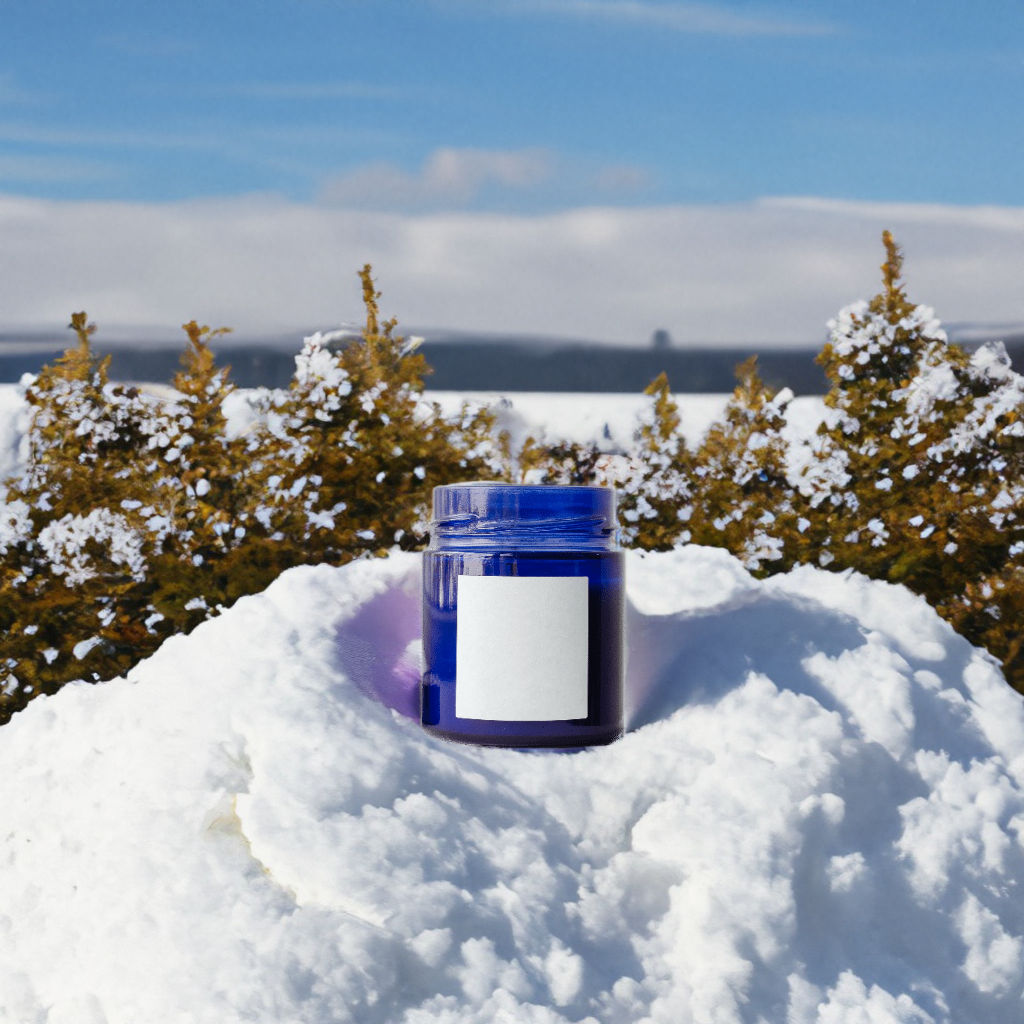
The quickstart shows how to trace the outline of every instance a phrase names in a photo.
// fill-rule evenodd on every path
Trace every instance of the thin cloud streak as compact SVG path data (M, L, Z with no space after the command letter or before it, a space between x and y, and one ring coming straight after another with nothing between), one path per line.
M702 3L655 3L648 0L519 0L501 5L503 11L525 14L530 13L573 17L653 28L689 34L731 36L816 36L837 34L836 26L821 22L791 19L771 14L760 15L730 10Z
M81 149L149 150L188 149L232 152L236 150L234 139L307 144L344 140L379 141L393 139L394 135L381 131L367 131L341 132L334 126L318 124L306 125L293 123L278 125L253 124L234 127L229 134L213 128L203 128L188 132L163 132L144 130L93 130L56 125L48 127L17 121L0 122L0 142Z
M124 149L169 149L192 148L199 149L220 148L224 146L223 133L206 132L186 133L170 133L150 131L95 131L81 128L49 127L10 121L0 123L0 141L6 142L60 147L64 146Z
M934 306L943 321L1024 324L1024 299L1019 286L1024 268L1024 209L845 203L810 198L717 205L579 209L534 216L470 213L410 215L292 203L269 197L153 204L56 202L0 196L0 233L5 241L0 277L0 330L61 327L72 310L86 309L104 331L132 325L173 327L190 318L235 327L238 335L292 334L360 319L357 270L365 261L373 264L387 314L429 336L429 328L555 335L646 345L654 329L668 329L678 345L814 345L823 342L826 322L843 305L878 292L882 229L890 228L904 249L910 299Z
M87 182L116 180L119 168L112 164L89 160L35 155L0 155L0 186L16 184L47 182Z
M988 230L1008 232L1019 237L1024 228L1024 208L989 205L954 205L934 203L907 203L794 196L761 199L760 203L766 207L786 210L880 218L894 215L906 223L974 227L983 227Z
M315 178L315 167L300 149L340 147L344 144L385 145L395 138L384 131L356 131L345 133L331 125L292 123L273 125L257 124L240 126L227 133L204 127L191 132L164 133L146 130L93 130L55 125L50 127L18 121L0 121L0 144L23 148L23 152L8 154L11 168L17 160L27 163L36 158L43 170L40 181L72 181L127 180L127 159L145 159L147 154L183 151L220 155L258 168L278 170L301 180ZM13 190L15 181L24 181L24 174L0 174L0 189ZM59 173L59 168L47 170L47 162L67 161L75 173ZM55 155L51 157L31 151L42 147Z

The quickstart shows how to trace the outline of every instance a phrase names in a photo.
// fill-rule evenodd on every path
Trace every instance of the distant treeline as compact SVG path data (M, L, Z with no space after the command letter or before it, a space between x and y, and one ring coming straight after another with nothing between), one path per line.
M735 385L735 368L751 355L757 354L759 371L769 387L789 387L797 394L823 394L828 388L822 369L815 360L820 348L692 347L666 348L603 345L574 342L460 338L425 341L420 349L430 368L426 383L429 389L460 391L529 391L638 393L663 372L676 392L729 393ZM229 342L218 349L218 360L230 365L233 379L239 387L286 387L295 369L294 338L280 344ZM170 382L180 367L180 345L135 347L95 345L97 352L111 355L110 375L114 380ZM62 342L56 341L0 353L0 381L16 381L26 372L34 373L63 352ZM1024 370L1024 335L1003 338L1017 371Z

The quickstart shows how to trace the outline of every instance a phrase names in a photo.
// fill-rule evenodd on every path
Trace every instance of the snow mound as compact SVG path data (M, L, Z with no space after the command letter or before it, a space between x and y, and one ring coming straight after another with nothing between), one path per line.
M167 644L123 681L71 688L34 703L0 731L0 1021L27 1024L510 1022L744 1022L850 1024L865 1022L1020 1022L1024 987L1024 706L991 659L956 636L924 603L899 587L807 569L757 583L725 552L689 547L669 553L628 556L631 731L611 747L564 753L481 749L434 740L414 723L419 623L417 556L290 570L264 592Z

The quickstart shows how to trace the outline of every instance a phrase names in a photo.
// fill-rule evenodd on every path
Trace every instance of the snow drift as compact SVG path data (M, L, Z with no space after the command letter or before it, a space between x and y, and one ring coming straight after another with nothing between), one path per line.
M958 638L924 603L899 587L807 569L757 583L724 551L687 548L628 559L631 731L613 746L569 753L481 749L432 740L414 723L419 606L417 556L290 570L269 588L163 647L125 679L98 686L76 685L34 702L0 733L0 1021L27 1024L299 1022L792 1022L1018 1022L1024 1005L1024 704L989 657Z

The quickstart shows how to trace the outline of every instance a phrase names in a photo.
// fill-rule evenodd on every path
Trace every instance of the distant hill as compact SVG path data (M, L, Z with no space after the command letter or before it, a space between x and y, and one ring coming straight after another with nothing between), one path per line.
M798 394L821 394L825 388L824 376L814 360L820 347L781 348L686 346L616 346L569 339L408 330L409 334L425 333L427 339L421 349L433 371L426 383L435 390L596 392L633 393L641 391L658 374L665 371L675 392L718 393L733 390L735 366L757 352L761 375L774 387L788 386ZM242 387L287 385L303 332L288 337L248 340L232 336L217 344L218 361L231 366L233 380ZM111 354L111 374L115 379L168 382L177 370L182 346L163 341L146 343L106 343L97 338L96 350ZM58 357L72 338L55 335L0 335L0 381L14 381ZM1005 341L1016 369L1024 371L1024 329L1001 332L978 324L948 327L952 339L972 348L993 337Z
M752 348L661 348L590 345L578 342L540 345L498 341L477 345L429 340L422 349L434 372L429 379L429 387L444 390L474 390L633 393L641 391L659 374L665 371L675 392L718 393L731 391L735 383L734 368L756 350ZM787 385L800 393L821 393L825 380L814 361L816 350L763 350L758 354L761 373L772 385Z

